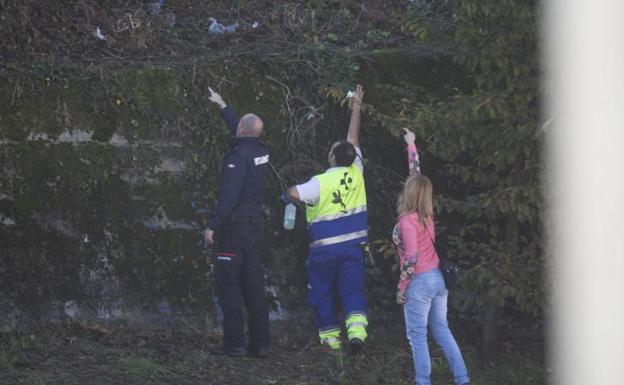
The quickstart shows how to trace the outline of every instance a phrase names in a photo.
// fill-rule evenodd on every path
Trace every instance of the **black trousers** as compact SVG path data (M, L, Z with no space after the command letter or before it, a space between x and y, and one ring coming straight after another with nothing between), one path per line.
M243 305L247 309L249 320L249 348L253 350L264 349L268 348L269 332L268 312L264 284L264 273L259 251L262 227L260 223L227 223L216 233L215 278L217 295L224 317L223 323L224 347L226 351L231 349L245 347Z

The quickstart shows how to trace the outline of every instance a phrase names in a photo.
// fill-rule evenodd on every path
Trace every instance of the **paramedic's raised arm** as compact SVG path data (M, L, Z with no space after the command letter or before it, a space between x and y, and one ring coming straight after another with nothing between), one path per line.
M362 85L357 85L355 93L353 96L352 105L352 109L349 127L347 137L347 141L357 147L361 146L360 145L360 139L361 117L361 107L364 93Z

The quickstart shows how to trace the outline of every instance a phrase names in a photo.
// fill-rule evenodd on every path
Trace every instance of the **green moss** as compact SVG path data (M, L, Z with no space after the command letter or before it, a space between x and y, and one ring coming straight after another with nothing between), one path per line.
M206 281L206 276L209 269L205 251L201 243L201 233L176 230L153 230L145 228L142 224L137 224L119 233L118 243L125 257L114 261L116 272L126 288L147 302L157 302L163 295L178 301L187 301L191 298L207 298L210 288Z
M33 85L33 94L29 97L17 97L16 87L24 87L24 84L17 84L13 81L0 79L0 136L5 139L17 141L24 140L31 134L44 134L54 137L62 132L61 119L58 113L58 99L56 90L47 84L37 83ZM21 89L24 93L29 91Z
M25 142L15 146L17 172L27 183L18 184L15 199L15 210L17 217L26 219L41 213L58 212L77 226L87 231L99 229L97 222L103 216L120 215L123 209L115 207L123 202L124 189L118 177L119 162L112 149L95 144L78 146L67 143L50 146L40 142Z
M61 94L62 99L67 107L67 114L70 120L71 128L83 130L92 134L92 139L101 142L107 142L113 135L117 127L114 111L114 98L108 96L108 90L105 83L99 79L90 79L87 81L77 81L63 87Z
M86 269L100 269L102 253L107 256L124 294L152 304L167 296L175 307L183 303L203 310L211 307L203 300L210 296L209 261L200 233L208 213L196 210L213 208L223 153L227 151L228 133L216 107L208 101L207 86L214 86L240 114L255 112L265 121L265 140L271 148L271 160L276 169L292 167L294 161L287 137L291 124L300 124L312 107L321 107L324 118L314 129L309 146L315 158L323 164L330 141L344 137L349 117L348 108L331 104L319 91L325 79L343 77L347 83L358 79L367 85L367 102L381 109L392 93L377 84L387 82L402 86L406 83L422 86L428 66L435 66L434 61L424 64L391 52L388 57L381 54L372 61L359 62L357 56L348 60L350 64L360 64L343 72L325 69L332 74L300 73L300 67L281 65L270 60L241 65L228 74L228 83L214 84L211 68L198 66L194 75L188 68L142 67L109 68L96 77L78 67L67 70L62 78L52 80L33 94L24 95L15 109L2 107L0 127L21 142L10 146L12 171L4 173L1 180L11 182L15 189L15 200L10 210L24 233L7 249L23 262L13 271L24 283L17 290L24 303L54 298L80 298L84 293L77 266L84 265ZM286 183L298 182L311 175L280 175L281 180L271 172L267 197L274 216L267 228L264 246L271 283L293 287L292 270L303 269L305 230L293 235L276 233L282 207L276 198ZM46 132L53 138L67 129L79 129L92 133L92 141L80 144L39 141L22 141L32 133ZM380 164L388 155L373 156L373 147L391 148L394 139L368 119L364 130L371 159ZM170 221L195 228L151 228L150 222L161 207ZM184 162L184 169L174 173L158 169L165 158ZM116 147L106 144L115 132L129 139L129 146ZM387 201L388 190L371 188L370 202ZM370 167L369 174L376 178L380 172ZM60 231L53 221L59 221L66 230ZM343 58L336 58L334 65L339 66ZM2 87L10 90L12 83L7 82ZM416 66L405 71L394 67L402 67ZM36 293L30 293L27 287L36 287ZM305 120L299 129L308 129Z
M121 69L116 72L113 86L115 91L113 112L116 116L116 120L129 130L135 136L139 138L149 138L157 136L160 132L159 128L163 120L173 119L185 113L183 97L184 93L181 89L179 81L176 76L176 72L170 69L161 67L133 69Z

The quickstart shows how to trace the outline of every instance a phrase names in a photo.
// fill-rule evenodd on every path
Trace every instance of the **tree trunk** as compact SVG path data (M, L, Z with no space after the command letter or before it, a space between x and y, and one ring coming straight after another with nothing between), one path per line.
M484 316L481 334L481 353L484 359L490 360L494 358L498 350L498 329L499 307L495 300L492 296L487 295L484 308Z
M481 333L481 351L484 358L489 360L495 357L498 351L499 346L498 331L498 326L501 313L501 308L497 303L495 298L488 294L485 301L483 323ZM507 217L505 229L505 240L506 250L502 251L512 256L517 252L518 238L518 223L513 215L509 214Z

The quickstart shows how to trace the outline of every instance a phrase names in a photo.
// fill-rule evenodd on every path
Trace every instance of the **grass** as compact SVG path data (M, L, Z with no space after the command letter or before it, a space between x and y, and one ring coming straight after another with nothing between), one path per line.
M412 382L405 379L404 370L401 364L404 360L400 354L389 354L376 357L372 357L370 361L366 366L367 370L365 371L363 384L368 385L374 385L379 383L381 379L385 379L390 384L402 385L410 383Z
M245 357L235 359L210 355L210 348L219 342L216 336L176 333L146 335L130 331L116 331L104 336L94 336L74 330L64 335L60 331L52 342L44 336L37 336L40 348L46 347L48 354L42 355L32 346L20 350L19 340L0 339L0 384L55 385L85 384L114 385L128 383L135 385L188 384L208 384L231 385L244 383L249 385L413 385L413 364L410 350L401 327L372 329L370 341L362 355L330 354L318 348L314 330L292 333L292 326L279 330L277 324L273 331L274 340L271 349L271 358L264 360ZM468 366L472 385L542 385L546 377L540 346L531 346L523 341L502 350L493 362L482 360L475 347L464 341L459 341ZM437 347L432 347L432 382L436 384L451 384L452 378L442 354Z
M0 349L0 371L7 371L13 369L14 365L17 360L17 357L13 354L4 349Z
M31 385L46 385L46 383L43 379L40 374L36 373L30 373L28 376L26 383L26 384Z
M127 357L123 357L119 359L120 368L128 374L137 376L142 377L152 377L157 375L161 373L162 369L158 364L147 358L138 356L131 356Z

